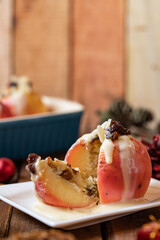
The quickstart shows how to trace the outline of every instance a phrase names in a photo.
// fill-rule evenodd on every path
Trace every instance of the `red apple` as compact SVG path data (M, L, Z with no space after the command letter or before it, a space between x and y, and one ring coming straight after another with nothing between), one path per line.
M100 200L100 202L103 204L122 200L126 200L143 197L147 190L150 182L152 170L151 165L151 161L148 153L145 148L140 142L133 138L130 139L134 145L134 152L131 152L130 159L126 159L125 165L127 166L124 174L122 164L123 159L121 159L119 145L119 140L113 140L114 147L112 159L112 163L107 163L105 157L104 151L101 149L98 162L97 182ZM132 151L129 147L124 151ZM125 179L124 175L125 173L127 177Z
M3 158L0 158L0 181L1 183L5 182L11 178L15 173L16 172L16 168L15 165L11 159L5 157L1 157Z
M14 115L13 110L13 106L7 101L3 100L3 102L1 99L0 106L0 118L4 118L13 117Z

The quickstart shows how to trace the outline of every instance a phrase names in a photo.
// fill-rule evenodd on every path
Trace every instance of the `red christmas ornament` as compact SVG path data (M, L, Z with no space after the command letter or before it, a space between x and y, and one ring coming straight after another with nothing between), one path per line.
M3 183L10 179L15 173L16 171L16 169L15 165L11 159L5 157L1 157L3 158L0 158L0 182Z

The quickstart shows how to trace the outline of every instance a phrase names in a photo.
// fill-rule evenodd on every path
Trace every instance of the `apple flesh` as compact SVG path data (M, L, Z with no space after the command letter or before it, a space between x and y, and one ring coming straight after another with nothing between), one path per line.
M87 179L82 176L79 172L73 169L66 163L59 160L54 160L54 162L51 158L47 158L44 160L38 159L35 165L38 167L34 170L35 174L32 174L32 179L35 183L35 190L38 196L44 203L58 207L77 208L84 208L92 206L96 204L97 199L93 193L92 195L89 188L89 182L87 183ZM28 165L31 171L33 169L33 165Z
M16 170L15 164L13 163L11 159L3 157L4 158L0 158L0 182L3 183L7 181L15 174Z
M99 139L100 138L96 138L92 140L93 141L87 143L83 138L81 138L77 140L75 144L74 143L68 151L65 157L65 161L71 165L71 167L76 168L78 168L84 175L88 177L91 176L93 177L97 177L97 172L98 156L101 143Z
M100 201L103 204L122 200L126 200L143 197L147 190L150 182L152 170L150 157L149 157L148 153L145 148L140 142L133 138L131 138L132 143L134 144L135 150L131 156L133 160L132 165L128 169L129 180L128 178L129 184L128 189L125 189L125 185L121 163L122 161L120 154L118 139L113 141L114 147L112 159L112 163L108 164L106 161L104 152L101 149L99 156L97 174L97 182ZM125 198L124 196L125 193Z

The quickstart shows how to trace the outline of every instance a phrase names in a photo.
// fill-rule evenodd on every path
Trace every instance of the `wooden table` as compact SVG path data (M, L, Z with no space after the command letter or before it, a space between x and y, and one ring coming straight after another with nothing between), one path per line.
M83 240L87 239L98 240L102 239L113 240L136 240L136 235L138 230L143 224L148 222L150 214L154 215L157 219L160 218L160 207L155 208L138 212L121 218L99 224L93 225L91 226L69 231L78 239L83 239ZM49 227L40 222L24 213L1 201L0 202L0 237L6 237L19 232L29 231L30 232L34 230L41 229L39 230L49 229ZM25 171L25 167L26 163L23 163L20 167L18 163L18 175L17 182L24 182L30 180L29 174Z

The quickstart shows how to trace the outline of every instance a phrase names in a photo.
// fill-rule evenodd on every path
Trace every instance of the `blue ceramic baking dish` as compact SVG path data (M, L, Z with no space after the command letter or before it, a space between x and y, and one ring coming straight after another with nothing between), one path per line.
M54 111L46 114L39 114L21 117L17 117L0 120L0 157L8 157L14 160L18 160L21 158L27 158L28 154L33 152L40 155L44 154L48 154L67 151L70 146L75 142L78 136L79 130L80 120L84 109L82 105L78 103L71 101L55 98L43 96L43 101L49 106L54 108Z

